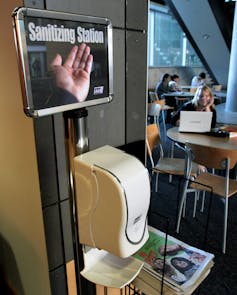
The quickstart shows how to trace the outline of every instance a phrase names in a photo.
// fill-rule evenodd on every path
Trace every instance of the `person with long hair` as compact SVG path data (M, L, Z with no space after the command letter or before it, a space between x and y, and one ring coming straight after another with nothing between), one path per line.
M176 126L179 126L180 114L181 111L201 111L212 112L213 114L211 127L214 128L216 124L216 112L214 102L214 97L211 90L207 85L203 85L198 87L192 100L185 103L184 103L172 117L171 119L171 123Z
M171 79L171 78L170 74L166 73L162 76L162 77L160 81L157 84L155 88L155 92L156 92L159 98L159 99L163 99L162 94L169 92L169 85L168 85Z
M182 283L186 281L186 279L185 275L181 273L177 273L177 272L172 266L167 263L164 264L164 259L157 258L153 261L152 268L153 270L162 275L163 275L164 272L164 276L176 282L176 283L181 285Z
M192 277L192 276L197 270L199 266L186 258L182 257L175 257L171 259L170 262L173 267L181 273L188 279Z
M169 85L171 78L170 74L166 73L165 73L157 84L155 88L155 92L156 92L159 99L160 100L166 99L165 100L165 104L169 106L174 107L176 106L176 99L173 97L168 97L164 98L163 94L166 93L170 92ZM167 110L166 113L166 123L170 123L171 118L171 114L172 110Z

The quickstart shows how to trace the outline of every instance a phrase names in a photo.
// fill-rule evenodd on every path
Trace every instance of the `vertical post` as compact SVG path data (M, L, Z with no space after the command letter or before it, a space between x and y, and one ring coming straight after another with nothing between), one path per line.
M72 144L74 149L74 153L73 157L81 154L88 151L89 147L89 143L87 131L87 119L88 113L86 109L78 109L80 110L72 111L68 112L70 124L70 131L69 135L71 140L71 144Z
M231 50L230 59L229 72L227 88L227 97L226 102L225 111L230 112L237 112L237 82L236 78L237 74L237 5L235 5L235 9L233 25L232 39Z
M150 42L148 43L149 49L149 65L154 66L154 47L152 46L150 46L150 44L154 44L154 12L150 12L149 21L150 26L148 27L150 28L149 31L149 36Z
M182 44L183 45L182 48L182 66L186 66L186 59L187 43L187 38L184 34L182 40L183 41Z
M71 205L72 227L75 265L77 289L77 295L92 294L88 289L89 283L84 278L80 276L80 272L84 267L83 255L82 246L79 241L77 213L77 207L74 188L74 165L73 160L75 156L79 155L88 151L89 147L89 143L87 129L87 118L88 114L87 110L83 108L84 109L80 109L69 111L64 113L65 123L65 134L67 145L66 147L68 152L69 168L70 181L71 197Z

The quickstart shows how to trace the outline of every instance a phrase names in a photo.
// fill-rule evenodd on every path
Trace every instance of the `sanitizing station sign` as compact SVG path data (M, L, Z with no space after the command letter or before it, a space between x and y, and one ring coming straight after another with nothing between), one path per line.
M108 102L112 100L113 93L112 42L112 27L111 23L107 18L103 18L73 14L52 11L27 8L22 7L14 10L13 14L15 39L18 56L19 65L23 97L24 111L29 116L38 117L65 111L99 104ZM70 91L64 91L55 81L57 81L52 70L52 61L55 61L56 56L60 56L62 66L73 51L81 49L89 46L93 60L90 75L89 91L87 97L82 101L76 99Z

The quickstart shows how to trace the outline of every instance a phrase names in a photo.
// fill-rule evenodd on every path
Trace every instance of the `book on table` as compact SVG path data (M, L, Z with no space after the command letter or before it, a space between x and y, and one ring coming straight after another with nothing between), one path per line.
M141 274L149 284L153 285L157 284L157 280L161 281L163 276L165 287L172 290L173 294L186 294L190 290L194 291L197 286L205 279L214 263L213 261L214 255L197 248L191 246L167 234L167 242L166 239L166 234L150 226L149 227L149 239L141 249L133 255L134 257L145 262ZM166 254L165 251L165 243L166 245Z

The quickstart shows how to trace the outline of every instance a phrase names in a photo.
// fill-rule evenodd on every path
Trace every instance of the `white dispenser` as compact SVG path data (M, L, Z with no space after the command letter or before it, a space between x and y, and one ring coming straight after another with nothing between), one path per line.
M138 159L116 148L109 146L105 146L89 152L88 152L74 158L75 178L78 221L79 225L79 235L80 243L91 247L105 250L117 256L124 258L128 257L136 252L148 240L147 215L150 199L150 184L148 171Z

